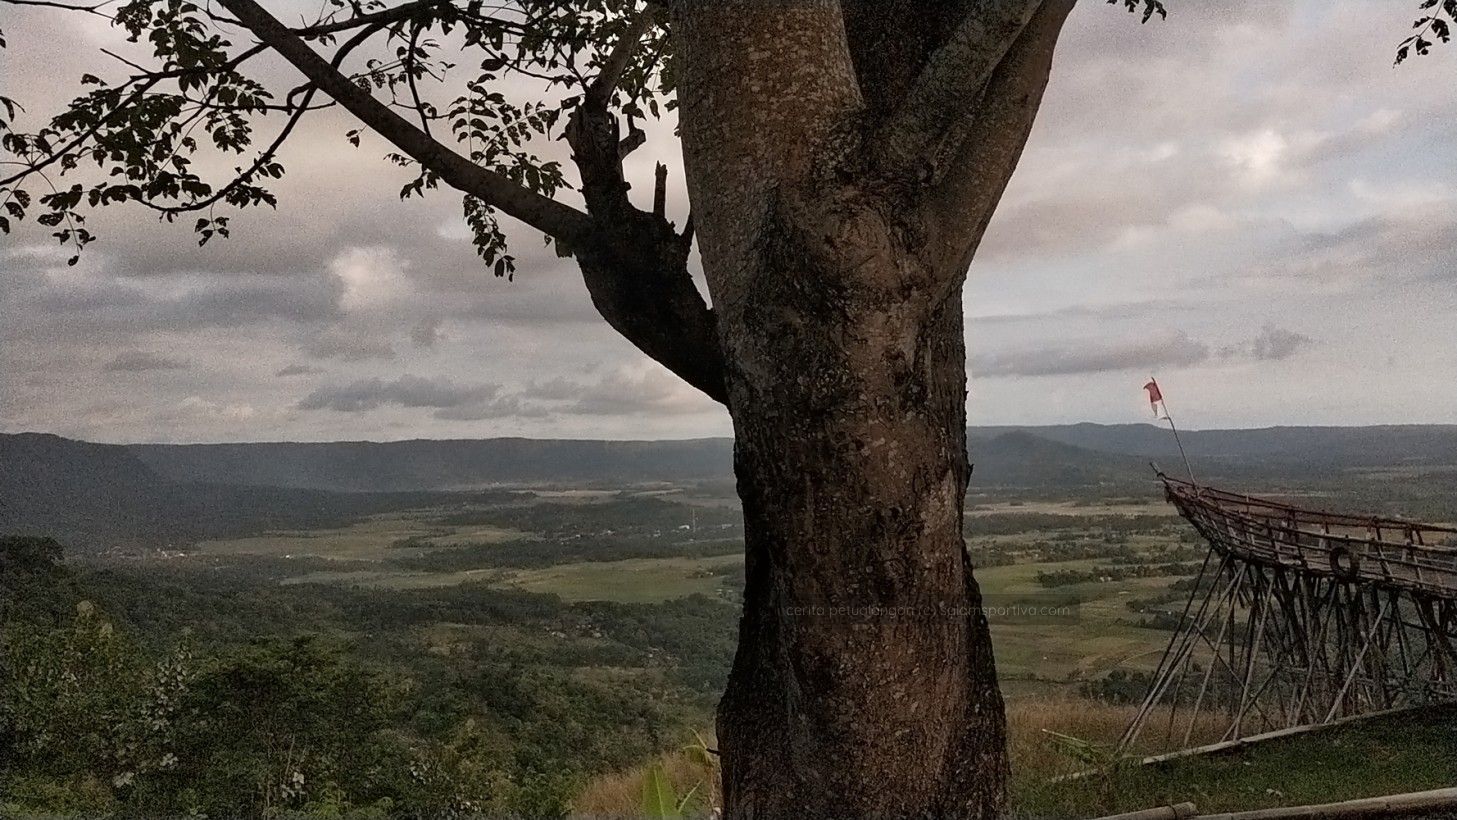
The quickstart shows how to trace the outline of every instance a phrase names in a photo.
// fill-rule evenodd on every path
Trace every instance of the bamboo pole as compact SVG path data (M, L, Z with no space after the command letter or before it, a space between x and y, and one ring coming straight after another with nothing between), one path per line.
M1199 820L1293 820L1297 818L1327 818L1334 820L1369 817L1387 817L1400 813L1428 810L1440 810L1457 808L1457 788L1445 788L1436 790L1358 799L1327 804L1267 809L1229 813L1198 815Z
M1339 718L1327 723L1314 723L1280 729L1233 740L1222 741L1206 745L1143 757L1136 762L1141 766L1152 766L1193 757L1218 755L1238 751L1264 742L1329 730L1350 724L1410 713L1417 713L1431 709L1435 704L1418 704ZM1085 770L1050 778L1047 782L1054 784L1079 780L1097 774L1097 770Z
M1097 820L1181 820L1198 817L1196 805L1190 802L1176 804L1098 818Z

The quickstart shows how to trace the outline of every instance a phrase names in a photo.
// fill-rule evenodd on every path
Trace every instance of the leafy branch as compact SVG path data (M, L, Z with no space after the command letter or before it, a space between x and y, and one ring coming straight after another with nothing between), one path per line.
M1401 42L1396 52L1395 63L1399 65L1407 59L1412 52L1422 56L1427 55L1434 44L1433 38L1443 43L1450 43L1452 27L1457 24L1457 0L1423 0L1419 7L1425 13L1413 22L1414 33Z

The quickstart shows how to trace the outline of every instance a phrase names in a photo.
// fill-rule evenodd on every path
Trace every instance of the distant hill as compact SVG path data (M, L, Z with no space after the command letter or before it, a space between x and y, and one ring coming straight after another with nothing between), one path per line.
M353 491L460 490L503 484L579 482L637 482L721 478L731 475L732 443L728 438L669 441L540 440L517 438L474 440L412 440L382 443L366 442L163 445L132 445L128 449L144 463L172 480L216 482Z
M125 447L74 441L49 434L0 435L0 531L9 534L41 534L88 542L106 540L159 540L175 525L175 518L169 511L169 483L157 475Z
M0 435L0 533L47 534L86 548L133 545L184 546L202 539L276 529L330 526L373 512L441 502L496 485L549 484L620 484L659 481L727 480L731 478L732 442L726 438L677 441L620 441L500 439L440 441L159 445L105 445L40 434ZM1447 515L1457 478L1457 426L1387 426L1356 428L1299 427L1186 432L1184 441L1201 479L1257 487L1309 485L1310 480L1340 480L1346 500L1375 510L1390 507L1390 478L1428 472L1433 481L1409 482L1403 505L1434 515ZM1148 488L1150 459L1177 475L1182 465L1168 431L1153 425L1077 425L1042 427L982 427L969 429L973 488L1027 491L1078 488L1135 492ZM1347 476L1364 477L1359 487L1343 480Z
M338 525L364 514L416 505L441 498L436 493L350 494L291 488L234 486L222 483L180 482L159 475L127 447L78 441L47 434L0 434L0 533L49 535L76 549L91 550L119 547L186 547L198 540L278 529Z
M973 470L970 483L972 487L1062 488L1146 482L1151 477L1147 460L1121 454L1102 452L1042 437L1023 430L1015 430L986 437L979 436L983 429L972 429L968 444Z
M1247 429L1181 431L1181 437L1190 459L1207 468L1220 471L1298 467L1303 470L1401 466L1457 467L1457 425L1385 425L1358 427L1278 427ZM1105 425L1083 423L1068 425L1025 427L972 427L972 433L988 436L1011 432L1028 432L1038 437L1096 451L1160 460L1163 467L1175 469L1180 455L1168 427L1149 424Z
M171 480L360 491L459 490L498 484L699 480L731 477L732 441L723 438L674 441L609 441L502 438L477 440L416 440L380 443L366 442L160 445L131 445L127 449L156 473ZM1182 436L1200 476L1298 475L1363 468L1408 466L1457 468L1457 424L1365 427L1282 427L1247 430L1187 431ZM1167 429L1149 424L1105 425L1085 424L1025 427L972 427L969 431L974 486L1021 486L1094 484L1146 478L1151 460L1170 471L1181 470L1177 449Z
M482 440L417 440L383 443L353 442L292 444L137 445L127 448L152 469L174 480L218 482L353 491L459 490L506 484L593 482L612 483L725 479L732 476L732 442L727 439L653 441L530 440L510 438ZM973 484L1015 486L1098 484L1148 475L1147 462L1042 438L1022 430L972 439Z

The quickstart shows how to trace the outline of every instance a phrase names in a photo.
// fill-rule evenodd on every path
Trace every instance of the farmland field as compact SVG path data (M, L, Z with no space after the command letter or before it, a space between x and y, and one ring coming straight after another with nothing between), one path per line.
M432 524L433 516L431 510L373 516L342 528L307 531L281 531L253 537L200 542L198 549L206 554L227 555L250 555L289 558L293 556L322 558L334 560L386 560L398 543L413 538L423 539L428 546L448 546L455 541L494 542L522 537L523 533L496 527L474 527L444 530Z
M733 507L690 488L521 490L518 498L495 506L482 504L417 509L373 516L341 528L276 532L254 537L202 542L188 560L261 558L283 562L278 584L293 587L323 584L400 591L437 589L465 584L554 595L564 601L654 604L698 595L733 601L742 583L742 548L715 539L734 538ZM1153 500L1115 499L1097 502L1045 499L1033 501L1001 500L969 505L967 520L971 550L993 627L1000 675L1010 696L1070 691L1112 671L1150 672L1170 633L1150 626L1130 604L1169 597L1170 587L1188 574L1194 554L1168 504ZM1125 568L1146 561L1168 567L1125 575L1109 569L1114 558ZM1023 612L1050 608L1054 616L1028 617Z

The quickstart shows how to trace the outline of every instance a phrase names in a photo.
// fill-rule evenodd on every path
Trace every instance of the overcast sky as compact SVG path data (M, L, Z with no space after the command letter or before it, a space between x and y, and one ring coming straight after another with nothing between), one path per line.
M1457 92L1452 89L1457 47L1392 68L1393 48L1407 31L1417 3L1344 0L1299 3L1168 0L1169 20L1142 26L1112 5L1084 0L1068 24L1038 126L970 274L966 295L972 423L1132 422L1151 418L1139 386L1156 373L1172 411L1186 427L1457 422L1457 163ZM617 338L596 316L573 264L543 249L540 235L512 226L519 271L513 283L493 278L474 258L453 194L399 202L402 174L382 161L383 144L347 147L348 116L328 110L306 121L285 152L279 209L233 215L233 238L199 249L188 225L166 226L139 209L97 213L90 225L100 238L73 269L34 224L0 243L0 431L36 430L114 442L381 439L490 436L670 438L729 434L728 415ZM53 12L7 8L0 91L37 111L54 112L84 70L117 74L95 51L120 39L103 24ZM650 191L653 161L681 165L667 126L659 126L628 168L640 196Z

